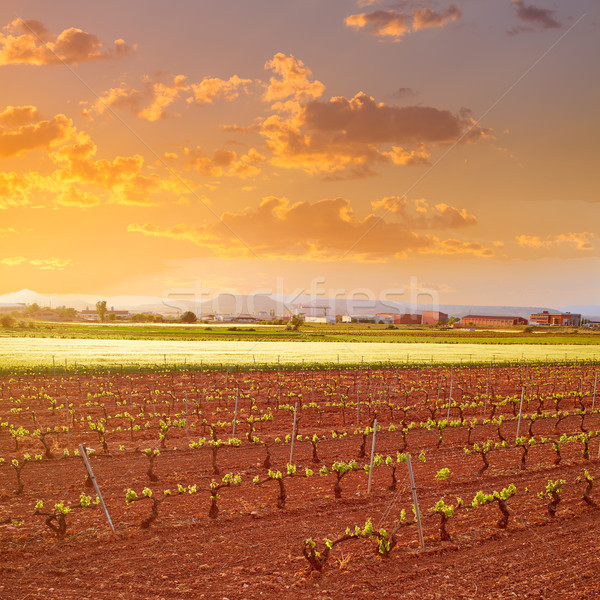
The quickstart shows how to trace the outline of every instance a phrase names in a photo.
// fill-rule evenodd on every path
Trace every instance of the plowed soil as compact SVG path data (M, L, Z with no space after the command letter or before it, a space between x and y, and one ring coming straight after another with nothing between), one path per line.
M599 511L582 501L585 469L597 479L600 436L590 439L588 460L576 435L600 430L593 389L594 367L563 367L441 370L435 369L234 373L175 373L59 378L35 376L1 380L0 422L29 430L18 439L18 450L6 424L0 432L0 556L0 599L156 599L361 598L476 599L509 598L564 599L600 597ZM322 572L312 571L302 552L304 540L311 537L322 552L325 536L334 539L370 518L376 529L398 525L402 508L412 522L412 499L406 462L397 463L397 450L410 452L423 524L424 547L420 547L416 523L402 528L389 558L382 558L373 539L353 539L335 546ZM116 530L113 535L101 508L74 508L67 516L67 534L60 540L33 511L40 499L46 511L59 501L76 505L81 493L95 495L86 485L84 461L73 453L79 443L95 449L89 458ZM461 508L447 521L451 541L440 541L440 516L429 510L441 499L456 506L458 496L469 506L477 491L498 492L513 483L518 492L507 501L511 515L506 530L496 527L500 514L496 502L477 508ZM278 484L273 480L254 485L253 478L267 479L265 441L271 453L272 468L285 474L291 448L284 438L292 433L295 402L299 405L293 460L297 473L283 479L287 496L284 508L277 508ZM366 456L359 457L363 436L356 430L372 424L377 417L376 453L392 457L398 485L391 491L392 469L384 464L374 468L370 493L366 471L373 435L365 435ZM498 441L498 425L487 421L493 412L506 418L499 427L508 444L488 453L490 467L479 477L482 460L468 442L467 421L477 418L470 442ZM197 485L197 493L170 496L160 504L158 518L145 530L139 523L150 515L152 501L141 496L145 486L159 499L166 488L175 492L178 485ZM234 413L240 446L222 446L216 455L220 474L214 474L209 445L191 449L188 441L211 437L210 425L220 441L232 438ZM217 519L209 518L210 481L219 482L225 473L241 474L242 484L219 490ZM441 445L437 433L422 427L435 405L435 419L446 419L451 376L453 387L450 418L464 423L444 430ZM180 422L170 428L153 469L159 480L151 483L147 474L149 460L139 450L159 447L160 420ZM515 446L519 402L525 386L521 435L536 437L521 470L521 448ZM341 479L342 498L334 498L332 463L354 459L359 467ZM564 480L556 517L548 515L548 497L538 497L549 481ZM10 460L23 461L24 452L33 457L22 469L23 492L15 495L17 480ZM51 429L46 439L53 458L33 459L44 451L35 429ZM100 435L90 429L89 422L105 424L105 452ZM574 439L562 442L559 464L552 444L564 434ZM135 489L140 500L127 505L124 492ZM308 436L319 435L317 463ZM417 425L402 436L403 417ZM248 423L248 416L272 415L272 419ZM442 467L451 471L445 481L434 478ZM126 410L141 429L130 430ZM68 396L70 408L67 438L65 402ZM590 497L600 503L600 492L593 488ZM529 416L540 412L532 427ZM318 475L324 465L329 474Z

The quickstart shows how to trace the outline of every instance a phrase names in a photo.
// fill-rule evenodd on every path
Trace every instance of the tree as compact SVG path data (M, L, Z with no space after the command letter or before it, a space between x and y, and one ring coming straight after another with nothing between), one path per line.
M27 306L26 311L28 314L32 314L37 312L41 310L40 306L36 303L34 301L34 303Z
M456 317L453 316L448 319L447 326L451 327L452 326L456 323L459 323L460 321L461 320L457 317Z
M299 328L304 322L302 316L298 315L293 315L288 323L287 327L286 327L288 330L297 331Z
M191 311L185 311L181 317L181 321L184 323L195 323L197 319L196 315Z
M106 300L101 300L103 301L98 301L96 304L96 311L99 316L100 320L100 321L104 322L107 310L107 304Z

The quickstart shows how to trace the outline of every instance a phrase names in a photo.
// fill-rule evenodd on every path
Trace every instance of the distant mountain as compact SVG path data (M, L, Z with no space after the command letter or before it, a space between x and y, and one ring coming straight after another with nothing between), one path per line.
M106 300L109 309L128 310L135 312L149 312L174 315L190 310L198 315L221 314L252 314L260 317L272 315L281 316L293 314L296 310L310 314L311 307L326 307L328 315L344 314L357 315L371 315L381 313L420 313L424 310L430 310L432 306L424 304L413 305L403 302L361 299L334 298L316 298L308 296L296 296L271 294L241 295L221 294L211 299L198 301L176 298L163 298L156 296L114 296L63 294L46 295L26 289L0 296L0 303L34 303L55 308L61 306L72 307L78 310L94 309L97 300ZM463 317L469 314L507 316L520 316L528 319L531 314L539 311L560 312L555 309L537 306L515 306L455 305L444 304L439 306L439 310L452 316ZM572 306L562 310L590 315L600 315L600 306Z

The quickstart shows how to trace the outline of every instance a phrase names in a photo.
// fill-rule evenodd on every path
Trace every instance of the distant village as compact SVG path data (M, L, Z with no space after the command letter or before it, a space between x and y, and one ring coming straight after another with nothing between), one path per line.
M287 309L287 314L277 315L274 310L266 311L258 311L254 314L197 314L191 311L182 311L178 314L173 313L165 314L139 311L119 310L99 302L96 308L89 308L81 311L63 306L55 308L41 307L37 304L11 303L0 303L0 324L5 327L24 325L27 321L68 322L104 322L205 323L209 324L230 323L285 324L292 320L317 324L342 323L353 323L414 326L432 326L462 328L514 327L521 326L572 327L586 326L599 327L600 321L583 319L581 314L546 310L531 314L529 319L519 316L501 316L474 314L458 317L440 311L426 310L412 314L391 312L371 314L329 314L331 307L314 305L297 305Z

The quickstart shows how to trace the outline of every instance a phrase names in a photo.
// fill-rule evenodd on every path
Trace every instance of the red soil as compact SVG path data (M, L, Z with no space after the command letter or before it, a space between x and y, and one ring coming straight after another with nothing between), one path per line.
M489 453L490 468L479 478L480 456L466 453L467 427L446 428L440 448L437 433L418 427L407 434L423 519L425 549L419 547L416 525L403 528L388 560L377 555L375 540L352 540L335 547L322 573L309 573L309 564L302 555L303 540L311 536L322 550L324 537L334 538L370 517L375 527L393 528L403 507L411 519L412 500L405 463L397 464L398 490L390 492L391 468L384 465L374 469L372 492L367 494L366 458L357 459L360 468L342 479L342 499L334 500L332 462L356 458L362 437L355 434L357 388L361 403L358 425L365 428L376 414L382 429L376 434L376 452L395 457L402 444L400 407L410 406L406 421L419 423L429 416L425 406L436 404L441 371L433 369L338 372L270 373L202 374L140 374L129 376L92 377L1 379L0 422L27 428L18 452L6 426L0 429L0 501L0 599L20 599L273 598L417 598L422 599L563 598L593 598L599 596L600 545L595 532L600 522L600 512L582 502L584 469L599 477L598 437L590 442L590 460L583 459L581 442L563 443L559 466L550 442L531 447L524 472L520 468L521 449L513 447L517 424L511 403L499 404L509 395L518 399L526 382L525 414L536 413L538 396L544 397L543 415L532 426L537 440L581 433L581 416L572 413L584 406L584 429L600 431L600 416L592 411L593 368L546 368L525 373L522 369L491 370L465 369L453 373L453 398L464 403L464 419L479 418L471 441L498 440L496 424L481 424L484 407L474 398L490 390L485 416L490 417L492 401L507 419L500 428L510 445ZM42 443L33 436L32 411L39 427L52 427L66 423L64 404L66 393L75 412L70 417L70 453L81 442L96 449L90 460L117 531L113 536L101 509L74 509L67 517L67 535L60 542L34 511L37 499L47 508L59 501L77 502L81 493L94 494L85 485L85 469L80 457L45 459L26 464L22 471L23 493L15 496L16 478L10 460L43 451ZM184 425L167 431L166 446L154 464L159 481L151 484L146 473L150 461L135 448L158 447L158 416L185 419L185 394L187 390L189 440L209 436L207 424L232 421L238 384L241 388L236 435L244 440L241 446L220 448L217 461L222 473L241 473L242 485L219 490L219 518L209 519L209 483L213 478L209 446L190 450ZM255 435L271 444L273 468L285 471L291 447L273 440L291 433L293 412L277 408L281 381L281 404L295 405L298 393L303 393L298 430L301 435L328 434L318 445L319 464L313 463L311 442L296 441L294 450L295 476L284 479L288 498L284 509L276 509L277 482L252 485L254 476L266 477L264 445L247 442L245 417L271 411L274 420L257 423ZM513 483L518 494L507 501L511 515L507 530L495 527L500 514L495 502L476 509L460 510L449 521L450 542L440 542L438 515L430 516L430 508L441 498L453 505L459 495L468 505L478 490L490 493ZM159 498L164 489L176 490L177 485L197 484L200 492L169 498L160 505L159 518L146 530L139 523L151 513L149 499L125 505L125 491L131 487L139 494L148 485ZM536 497L549 480L565 480L556 518L548 516L546 499ZM95 423L105 417L107 450L104 454L99 436L87 426L88 414ZM56 457L62 456L67 432L50 433L49 446ZM449 382L443 384L436 419L446 418ZM128 410L143 428L130 434L127 418L115 416ZM560 392L559 409L570 412L556 427L556 396ZM230 424L217 427L219 439L227 440L232 435ZM451 470L445 482L433 477L444 466ZM102 389L115 393L88 400L88 396ZM523 419L520 433L526 436L530 421ZM317 475L322 465L329 467L329 476ZM315 470L312 477L304 477L304 467ZM452 407L451 418L458 418L458 407ZM349 435L331 438L332 430ZM251 412L251 396L258 410ZM426 462L417 459L424 449ZM600 492L590 495L600 503ZM398 430L387 431L391 421Z

